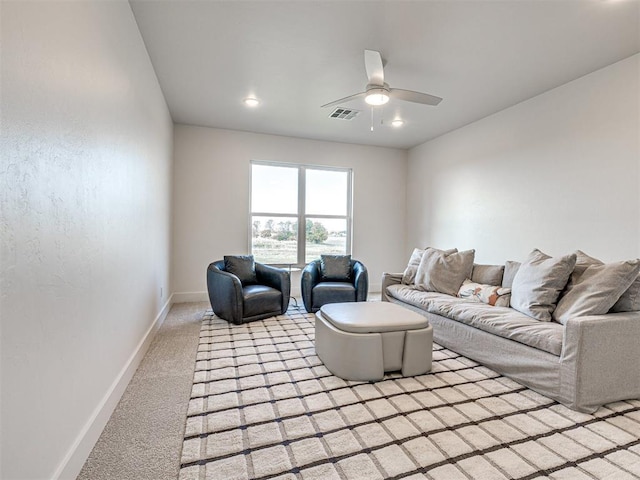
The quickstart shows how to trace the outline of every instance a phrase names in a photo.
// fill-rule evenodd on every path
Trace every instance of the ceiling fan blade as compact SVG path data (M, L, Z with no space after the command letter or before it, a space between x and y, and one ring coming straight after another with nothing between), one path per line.
M401 89L393 88L389 89L391 98L399 99L410 102L436 106L442 101L442 98L424 93Z
M339 104L348 102L365 96L367 92L361 92L332 102L322 105L321 108L336 106Z
M381 56L379 52L370 50L365 50L365 67L367 75L369 81L368 84L383 86L384 84L384 75L383 64Z

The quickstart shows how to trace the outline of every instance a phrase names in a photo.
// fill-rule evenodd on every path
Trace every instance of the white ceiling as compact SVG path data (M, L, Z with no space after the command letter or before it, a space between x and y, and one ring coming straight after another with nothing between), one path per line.
M529 0L335 1L250 1L129 0L174 120L178 123L352 143L409 148L625 58L640 51L640 0ZM439 106L433 107L392 100L382 111L385 123L380 125L380 109L375 112L374 132L370 132L371 110L361 99L343 105L363 112L352 121L329 119L330 109L320 109L323 104L364 90L367 84L363 57L365 48L380 51L385 63L385 79L392 87L421 91L444 98ZM243 106L242 98L255 94L263 103L254 110ZM399 129L389 125L395 115L407 122Z

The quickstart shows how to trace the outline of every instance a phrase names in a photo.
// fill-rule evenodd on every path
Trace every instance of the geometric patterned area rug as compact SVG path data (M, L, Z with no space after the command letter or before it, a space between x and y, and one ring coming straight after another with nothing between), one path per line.
M421 479L453 480L488 479L640 479L640 400L617 402L601 408L593 415L575 412L435 343L431 373L407 378L392 373L377 383L344 381L328 372L314 352L314 316L290 307L288 314L237 326L216 317L210 310L204 314L181 459L179 480L282 479L326 480Z

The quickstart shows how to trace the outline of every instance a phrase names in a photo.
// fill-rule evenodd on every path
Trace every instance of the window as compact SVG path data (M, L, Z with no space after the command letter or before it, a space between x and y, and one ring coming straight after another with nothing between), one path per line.
M251 251L257 262L280 265L292 264L301 266L325 254L345 254L351 252L351 170L335 168L269 163L253 161L251 165Z

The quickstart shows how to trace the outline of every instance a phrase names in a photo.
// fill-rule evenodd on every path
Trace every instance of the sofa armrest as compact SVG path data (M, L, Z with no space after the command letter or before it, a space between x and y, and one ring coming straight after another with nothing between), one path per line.
M640 350L638 346L640 338L640 312L623 312L573 318L568 320L565 327L563 347L561 358L562 367L561 374L562 390L574 388L574 393L569 392L575 408L584 411L591 411L604 403L633 398L640 398Z
M364 264L359 261L354 261L352 268L354 277L353 282L356 292L356 301L366 301L368 293L368 273L367 269Z
M256 262L255 266L258 283L269 286L283 293L281 314L287 310L290 298L290 277L287 270Z
M209 298L213 312L218 316L229 320L236 324L241 324L243 316L243 292L241 283L238 277L219 268L219 262L214 262L209 265L207 271L207 285Z
M381 301L389 301L388 297L386 294L386 288L391 285L400 284L402 279L403 275L402 273L389 273L385 272L382 274L381 297Z

